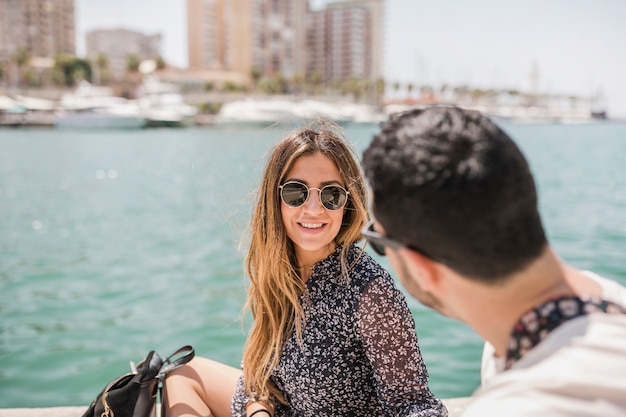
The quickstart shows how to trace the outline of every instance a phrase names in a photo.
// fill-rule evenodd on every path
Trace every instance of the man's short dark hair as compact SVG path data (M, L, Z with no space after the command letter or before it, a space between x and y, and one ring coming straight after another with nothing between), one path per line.
M528 163L519 149L510 137L487 117L478 112L449 106L439 106L423 109L416 109L392 115L364 153L363 164L373 192L373 213L388 235L411 247L420 248L459 273L474 279L493 282L523 269L543 251L547 243L538 209L536 188Z

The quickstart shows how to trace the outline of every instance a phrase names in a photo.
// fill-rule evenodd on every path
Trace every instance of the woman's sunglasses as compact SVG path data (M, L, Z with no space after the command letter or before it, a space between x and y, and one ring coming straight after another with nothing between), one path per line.
M342 187L337 185L327 185L320 189L311 187L297 181L291 181L279 186L281 200L287 205L294 208L302 206L308 199L310 194L310 190L317 190L321 204L328 210L338 210L344 207L348 199L349 192Z

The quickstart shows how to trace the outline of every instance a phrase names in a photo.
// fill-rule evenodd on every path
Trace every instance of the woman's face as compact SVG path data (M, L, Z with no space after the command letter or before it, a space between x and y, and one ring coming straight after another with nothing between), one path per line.
M320 203L319 190L309 190L309 196L306 202L298 207L290 207L281 200L281 210L282 218L288 236L294 244L299 267L310 266L325 258L334 251L336 246L334 241L340 230L345 209L345 206L338 210L328 210ZM327 185L338 185L345 188L338 169L334 162L322 153L316 153L299 157L287 174L283 183L290 181L297 181L305 184L310 188L321 188Z

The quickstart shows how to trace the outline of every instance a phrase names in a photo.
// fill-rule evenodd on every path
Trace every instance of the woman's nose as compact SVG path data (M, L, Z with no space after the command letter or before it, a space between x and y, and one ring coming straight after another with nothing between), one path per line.
M313 212L317 213L318 212L323 211L323 207L321 203L319 194L319 190L312 187L309 191L309 195L307 200L304 205L305 210L308 212Z

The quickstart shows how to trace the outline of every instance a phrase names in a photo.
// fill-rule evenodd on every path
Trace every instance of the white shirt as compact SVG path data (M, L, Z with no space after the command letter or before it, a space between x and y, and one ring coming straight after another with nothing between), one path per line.
M605 278L590 271L582 271L583 274L597 282L602 288L603 293L602 298L608 300L626 307L626 288L616 281ZM490 378L504 370L505 364L505 357L495 357L495 349L489 342L485 342L482 356L481 367L481 383L484 385Z
M563 324L553 331L538 345L527 353L508 370L492 377L476 392L462 414L463 417L507 416L515 417L540 416L559 417L584 416L621 417L626 416L626 316L619 314L592 314L577 318Z

